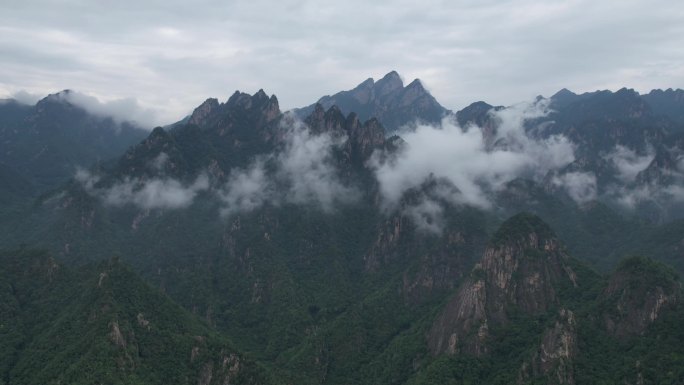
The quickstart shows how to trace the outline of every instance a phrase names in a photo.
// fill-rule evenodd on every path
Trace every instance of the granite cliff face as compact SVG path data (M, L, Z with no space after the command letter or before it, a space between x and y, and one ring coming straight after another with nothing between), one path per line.
M609 283L602 296L607 308L602 315L604 326L609 333L618 338L626 338L641 335L646 332L647 328L659 318L665 310L672 308L681 300L681 284L678 280L675 273L665 267L644 258L633 257L623 261L620 266L611 277Z
M324 96L315 104L295 110L296 114L303 118L309 115L316 108L316 104L320 104L326 109L336 105L345 115L354 111L363 122L374 117L381 122L388 132L393 132L405 125L417 122L432 124L438 123L449 111L440 105L435 99L423 86L417 78L405 87L397 71L392 71L376 82L371 78L367 79L352 90L343 91L331 96Z
M357 166L364 166L365 161L367 161L375 150L383 148L385 144L385 132L383 127L377 119L373 118L362 122L357 114L352 112L345 116L337 106L332 106L326 111L321 104L316 104L314 110L304 121L308 128L315 134L327 133L334 137L341 138L345 138L342 148L345 160Z
M552 231L537 217L527 214L519 214L505 222L498 231L484 253L483 257L433 324L428 336L428 344L432 354L448 353L453 354L462 352L478 355L487 353L487 340L489 327L507 324L509 311L519 311L527 315L538 315L544 313L558 303L555 287L560 280L566 280L575 285L575 274L566 262L568 258Z
M559 312L557 320L552 327L546 330L542 336L540 346L533 354L530 360L523 363L519 373L518 384L525 384L536 378L544 378L547 384L562 385L570 385L575 384L573 362L578 353L577 319L572 311L562 308Z

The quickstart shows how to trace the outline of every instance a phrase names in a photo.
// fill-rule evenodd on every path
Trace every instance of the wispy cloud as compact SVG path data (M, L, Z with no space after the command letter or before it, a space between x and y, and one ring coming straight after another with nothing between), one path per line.
M222 210L222 215L229 215L243 211L250 211L259 207L266 203L277 205L284 203L315 206L327 212L333 211L337 206L354 202L360 198L360 193L356 188L346 185L341 179L333 157L333 149L343 144L347 137L334 136L329 133L313 134L305 124L292 115L287 115L280 128L283 134L283 147L275 153L258 159L246 170L233 170L227 182L219 194L225 206ZM271 170L267 172L267 164L273 165Z
M276 187L267 175L264 163L264 159L259 159L252 164L247 170L233 170L230 174L227 182L223 188L217 191L217 194L222 201L221 216L230 216L237 213L244 212L249 212L262 206L267 202L278 204L277 195L275 189Z
M492 206L491 193L500 190L507 182L520 177L540 179L547 175L549 171L560 169L574 160L574 145L564 136L553 136L543 139L528 135L524 126L527 121L546 115L548 111L547 100L538 100L531 103L522 103L500 111L490 111L491 117L497 124L496 136L490 140L483 137L483 130L475 126L464 129L451 119L445 119L440 126L419 126L413 131L401 134L406 144L394 155L375 153L371 163L379 183L385 209L395 209L406 192L412 189L420 189L422 184L429 179L438 181L431 197L427 196L414 207L405 208L405 212L420 226L433 232L440 227L439 210L440 200L457 205L469 205L486 209Z
M618 144L613 151L603 157L612 163L618 172L617 177L623 182L633 182L639 173L648 167L648 166L655 157L655 153L652 147L649 147L645 153L640 155L635 151L627 147Z
M285 128L286 132L286 142L284 150L275 157L279 167L277 177L289 187L285 197L289 202L297 204L308 203L316 203L324 210L331 211L337 203L349 203L359 198L359 192L355 189L344 184L340 179L332 157L332 150L345 142L347 137L333 137L329 132L315 135L302 123L295 120L291 126Z
M330 213L339 206L355 202L362 196L358 189L345 183L340 176L332 151L346 142L345 136L334 136L329 133L313 134L307 126L293 116L289 115L281 127L282 145L275 152L258 157L248 168L231 170L225 182L210 181L206 173L200 174L193 182L185 183L166 175L166 166L169 162L169 155L163 152L149 162L146 167L155 177L136 178L128 177L106 186L99 186L100 177L79 169L74 177L88 193L101 199L106 204L112 206L134 205L144 209L175 209L188 207L200 192L205 191L218 198L221 204L221 216L228 216L257 209L266 204L277 205L285 204L310 205Z
M68 91L50 95L51 98L67 102L82 108L92 114L103 117L110 117L119 123L126 122L133 123L146 128L152 128L160 122L154 111L150 109L145 109L138 104L137 100L133 98L119 99L108 101L100 101L98 98L75 91Z
M663 180L653 180L646 182L635 180L638 173L645 170L653 165L654 151L650 147L646 155L636 155L634 151L618 146L609 159L613 160L620 173L621 179L627 182L621 185L611 185L607 190L605 198L616 202L627 209L634 209L643 204L651 204L664 210L669 210L673 204L684 203L684 165L684 156L679 149L673 148L669 150L676 160L675 167L670 169L664 167L657 171L663 175ZM663 213L669 217L669 213Z
M199 192L208 190L210 186L208 177L204 174L199 175L192 183L184 184L175 179L162 177L149 179L133 178L127 178L107 187L97 187L100 178L83 170L78 170L74 178L80 183L88 193L101 199L107 205L120 207L127 205L133 205L143 209L177 209L189 207Z
M552 179L552 184L557 187L564 189L571 198L578 203L584 203L598 199L597 198L597 180L596 175L592 172L567 172L567 173L556 175Z
M29 105L34 105L41 99L46 96L44 95L36 94L28 92L25 90L20 90L10 95L10 98L13 99L22 104Z
M429 177L447 181L456 187L447 197L455 204L466 204L484 208L492 206L487 192L499 190L506 183L518 177L543 177L549 171L562 167L574 160L574 147L565 137L555 136L545 139L534 138L527 135L523 125L527 120L542 116L547 112L545 101L518 105L498 112L492 111L492 118L499 122L493 148L488 148L479 127L469 127L466 131L451 120L446 118L439 127L427 126L418 126L415 131L401 134L406 143L396 156L387 158L375 153L372 163L385 203L390 207L396 205L405 192L420 185Z

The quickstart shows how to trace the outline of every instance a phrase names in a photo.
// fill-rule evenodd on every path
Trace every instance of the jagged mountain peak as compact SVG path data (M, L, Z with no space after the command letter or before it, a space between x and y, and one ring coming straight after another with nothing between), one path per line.
M580 96L566 88L563 88L550 97L551 105L556 108L561 108L565 106L578 100Z
M684 101L684 90L679 88L675 89L671 88L664 89L666 90L660 89L653 89L647 94L641 96L648 97L667 97L671 98L676 101L680 102Z
M65 98L70 96L74 94L74 91L70 89L65 89L52 94L48 95L39 101L39 103L42 101L63 101Z
M238 90L235 91L225 104L228 106L240 106L245 108L249 108L255 105L260 105L264 104L268 102L277 102L277 98L273 94L270 98L263 89L259 89L255 94L251 95L247 93L244 93Z
M37 102L36 106L39 111L42 111L46 108L57 106L62 106L77 107L70 101L71 97L75 95L74 90L66 89L61 91L48 95Z
M358 85L355 89L355 90L368 89L372 89L375 84L374 79L371 77L370 77Z
M577 96L577 94L573 92L566 88L562 88L562 89L555 93L551 98L559 98L571 96Z
M326 108L337 105L344 114L352 112L357 113L361 121L365 121L373 117L377 118L389 132L397 131L400 127L420 121L424 123L433 124L439 123L445 114L450 112L440 105L425 88L420 80L416 79L406 86L397 71L391 71L378 81L368 78L353 89L322 97L316 102ZM316 109L316 103L293 111L302 119L310 115Z
M619 95L626 95L639 97L639 93L632 88L622 87L618 91L614 92Z
M198 126L208 126L216 123L220 117L233 111L243 113L248 113L260 115L263 121L267 123L272 121L276 118L281 115L278 99L275 95L268 96L264 90L261 89L252 95L236 90L228 99L225 103L220 103L216 98L209 98L196 108L188 119L186 123ZM180 127L185 126L181 121L173 126Z
M655 89L649 93L641 96L650 106L654 113L665 116L680 124L684 122L684 90L668 88L667 90Z
M421 80L417 78L410 83L405 87L408 88L425 89L423 84Z
M189 118L188 123L200 125L204 119L209 115L215 111L220 105L216 98L209 98L195 109Z
M396 71L391 71L382 78L375 83L374 88L377 96L382 97L401 89L404 87L402 79Z
M384 79L396 79L400 81L401 81L401 77L396 70L392 70L386 74L383 78Z

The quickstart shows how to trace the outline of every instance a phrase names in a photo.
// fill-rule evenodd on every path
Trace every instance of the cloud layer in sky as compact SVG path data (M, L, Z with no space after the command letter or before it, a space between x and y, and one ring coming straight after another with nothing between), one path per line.
M208 97L227 98L236 88L250 93L262 88L277 94L284 109L310 104L322 95L353 87L370 75L377 78L394 69L407 78L419 78L447 108L459 109L473 101L485 100L493 104L509 104L541 94L548 95L564 87L577 91L631 87L643 92L653 88L684 87L684 4L665 0L605 2L582 0L559 1L506 0L472 2L435 0L420 1L326 2L308 0L164 1L133 2L129 0L106 3L82 0L21 2L12 0L0 4L0 98L22 91L42 95L68 88L78 90L106 102L116 99L136 98L142 109L154 109L165 123L179 119Z

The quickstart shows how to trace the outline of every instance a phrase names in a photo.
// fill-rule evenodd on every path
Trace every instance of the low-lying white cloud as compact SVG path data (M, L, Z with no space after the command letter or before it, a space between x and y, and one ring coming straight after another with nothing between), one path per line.
M496 135L490 142L494 144L488 148L481 130L474 126L464 130L452 119L443 120L441 126L418 126L414 131L402 134L406 144L395 157L386 158L376 153L370 163L375 171L386 207L394 207L406 191L419 186L429 177L447 181L455 187L445 198L456 204L465 204L488 209L492 205L487 193L501 189L504 184L518 177L542 177L550 171L566 165L574 160L574 145L564 136L553 136L543 139L528 136L523 125L527 120L543 116L548 112L546 101L541 100L528 104L520 104L504 110L489 112L498 123Z
M332 210L335 204L352 202L358 198L359 194L357 190L342 183L332 159L332 149L344 143L347 137L333 137L329 132L315 135L303 124L296 122L287 129L285 150L275 157L279 167L277 177L289 186L286 197L289 202L297 204L310 203L316 203L326 211Z
M169 155L164 152L162 152L150 162L149 165L150 168L156 171L162 171L169 161Z
M104 191L103 198L105 203L116 206L123 206L127 204L132 204L145 209L175 209L188 207L193 201L195 197L200 191L206 191L209 187L209 181L207 175L200 175L194 182L188 185L184 185L180 182L174 179L126 180L122 183L116 184Z
M646 154L640 155L635 151L625 146L617 145L615 149L604 157L614 165L618 172L617 177L623 182L631 182L635 180L639 172L640 172L647 168L654 158L655 154L653 148L649 147Z
M108 187L97 187L96 185L100 178L84 170L78 170L75 178L90 195L98 197L107 205L120 207L127 205L133 205L143 209L178 209L190 206L199 192L208 190L210 186L208 177L204 174L199 175L192 183L184 184L177 180L170 178L155 178L149 179L127 178Z
M654 204L658 207L667 209L673 204L677 204L684 203L684 173L675 170L668 173L671 180L668 184L662 184L655 181L638 185L612 186L609 190L607 196L625 208L630 209L634 209L642 204L649 203Z
M282 127L282 147L272 154L260 157L245 169L234 169L230 171L226 182L219 187L215 180L212 186L206 174L201 174L192 183L184 184L176 179L164 176L164 169L169 163L169 155L163 152L149 162L147 168L160 176L149 178L126 178L108 187L96 187L101 178L84 170L77 170L75 178L89 194L101 198L106 205L117 206L131 204L144 209L175 209L188 207L200 192L207 191L218 198L221 203L221 215L226 216L254 210L266 204L278 205L286 203L302 205L314 205L327 212L333 211L337 205L352 203L361 197L359 190L344 183L339 176L333 157L333 149L343 144L347 137L326 133L314 134L300 121L290 116Z
M263 159L259 159L251 165L249 169L245 170L233 170L229 176L228 180L223 189L219 190L217 193L223 204L221 210L221 216L229 216L241 212L248 212L260 207L269 201L276 203L275 187L266 174Z
M679 215L673 212L669 212L673 206L684 203L684 157L680 149L672 148L668 150L675 161L675 167L669 168L661 168L657 171L662 177L646 182L636 180L636 175L651 166L654 156L654 150L650 147L646 155L636 155L634 151L618 146L611 156L611 160L618 159L614 162L617 168L623 167L620 176L630 177L623 179L630 183L610 186L606 194L607 198L616 202L624 208L632 210L637 208L644 204L659 208L666 217Z
M410 218L418 230L428 233L439 234L441 233L444 226L443 210L443 206L437 201L425 198L420 200L417 204L408 206L405 209L404 214Z
M552 180L553 185L564 189L571 198L578 203L585 203L597 199L597 180L596 175L592 172L569 172L563 174L554 176Z
M343 144L347 138L343 136L334 136L330 133L313 134L306 125L292 115L288 115L280 128L283 133L283 147L273 154L257 159L251 166L244 170L232 170L227 182L218 193L223 203L221 214L225 216L241 212L248 212L258 208L267 203L274 205L286 203L303 205L307 204L314 205L327 212L333 211L337 205L351 203L359 199L361 194L356 188L346 185L340 178L333 159L333 149ZM274 166L267 172L267 162Z

